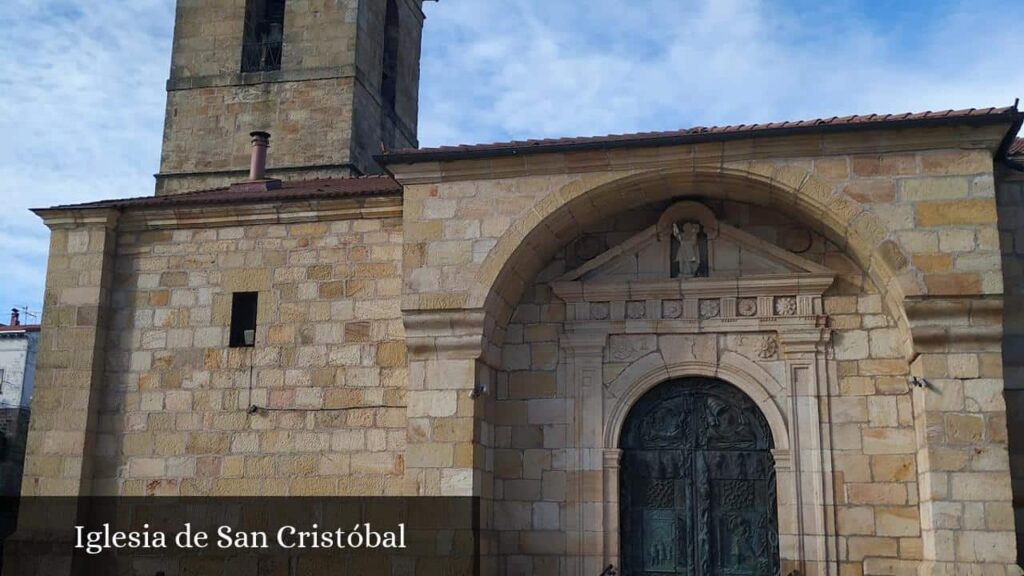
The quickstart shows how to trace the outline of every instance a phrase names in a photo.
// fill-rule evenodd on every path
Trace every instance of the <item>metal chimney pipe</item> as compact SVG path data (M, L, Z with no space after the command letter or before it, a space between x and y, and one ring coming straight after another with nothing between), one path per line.
M270 133L262 131L254 131L250 133L252 147L249 180L254 181L265 179L265 175L267 156L267 150L269 146Z

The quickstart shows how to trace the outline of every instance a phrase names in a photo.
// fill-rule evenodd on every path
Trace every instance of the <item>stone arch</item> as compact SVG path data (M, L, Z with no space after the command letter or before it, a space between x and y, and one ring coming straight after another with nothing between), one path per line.
M656 225L659 237L670 234L672 225L680 220L687 219L697 220L703 227L709 238L714 239L718 234L718 223L716 217L710 208L698 202L684 201L675 204L667 209L659 219Z
M476 287L469 298L468 307L485 309L485 338L498 346L503 340L503 331L522 293L554 252L600 219L623 209L683 196L700 196L767 206L793 217L840 247L861 268L880 290L887 309L901 331L908 357L911 350L911 336L903 301L905 296L919 295L923 291L919 279L907 269L908 259L879 217L856 201L835 189L802 166L741 162L717 167L671 168L583 177L549 193L509 227L480 267L475 279Z
M717 378L734 386L748 396L759 409L767 421L775 443L775 450L786 451L790 450L790 437L787 417L776 402L775 394L784 388L773 376L755 364L741 365L730 361L725 357L717 363L696 360L667 364L660 354L649 354L635 362L609 384L607 392L614 400L606 409L603 436L605 448L618 448L620 433L632 406L647 392L663 382L681 377L706 377Z

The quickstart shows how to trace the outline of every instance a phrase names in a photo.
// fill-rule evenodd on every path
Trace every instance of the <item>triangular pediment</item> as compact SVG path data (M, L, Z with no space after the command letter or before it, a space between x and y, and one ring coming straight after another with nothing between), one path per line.
M708 208L695 202L680 202L667 210L658 222L623 242L564 274L552 283L557 293L580 294L587 290L595 294L627 285L633 293L655 293L663 291L698 291L723 289L753 294L776 293L822 293L833 281L834 273L827 268L733 226L718 221Z

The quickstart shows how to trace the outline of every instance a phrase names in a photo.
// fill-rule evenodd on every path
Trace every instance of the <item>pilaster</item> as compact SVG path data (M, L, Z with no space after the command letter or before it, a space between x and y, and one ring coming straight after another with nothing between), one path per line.
M1016 552L1002 379L984 373L983 360L1000 354L1001 332L997 323L1002 304L990 298L962 298L919 301L907 305L916 350L911 366L915 425L918 447L918 471L924 560L920 574L1001 573L1020 574L1015 564Z
M26 496L87 496L91 494L92 461L96 440L96 413L103 382L109 295L111 288L118 212L111 210L82 211L73 219L45 220L51 231L51 238L33 404L33 411L27 443L25 469L22 492Z
M562 358L560 383L565 389L569 446L575 447L567 455L569 462L566 500L566 521L568 550L575 559L568 573L577 575L601 573L607 553L602 554L607 536L606 509L608 505L607 478L603 471L606 460L603 437L604 414L602 373L603 355L607 334L603 331L582 331L563 335L560 340Z
M409 352L409 377L407 397L408 431L406 466L407 493L411 495L444 496L481 496L483 489L483 471L486 454L483 440L485 403L489 393L488 370L478 370L478 359L482 353L483 311L444 310L440 311L407 311L403 318Z

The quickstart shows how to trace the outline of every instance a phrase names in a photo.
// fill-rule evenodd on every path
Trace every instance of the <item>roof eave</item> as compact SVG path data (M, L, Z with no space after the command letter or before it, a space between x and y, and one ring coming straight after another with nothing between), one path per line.
M703 133L662 135L644 138L571 142L518 146L512 145L490 148L400 152L380 154L373 157L382 165L413 164L429 162L480 159L509 156L631 148L668 146L758 138L793 136L820 133L860 132L873 130L922 128L956 126L987 126L1008 123L1017 129L1008 130L1008 137L1011 142L1024 117L1024 113L1011 108L1004 112L973 116L937 117L914 119L895 119L844 124L829 124Z
M197 193L187 193L176 195L107 200L77 204L31 209L33 213L45 220L57 217L73 218L70 213L76 213L104 211L172 210L191 209L202 207L247 206L261 204L276 204L352 198L388 197L401 196L403 191L401 185L395 181L395 186L390 188L370 189L350 192L320 191L303 194L282 195L276 194L264 197L249 195L240 191L237 197L219 197L215 199L205 198ZM201 191L201 193L219 193L229 191L228 187ZM153 201L161 198L173 199L168 202Z

